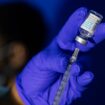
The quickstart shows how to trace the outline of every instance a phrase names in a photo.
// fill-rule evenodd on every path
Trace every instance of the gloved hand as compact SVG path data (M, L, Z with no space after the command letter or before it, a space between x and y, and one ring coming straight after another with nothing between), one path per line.
M90 42L88 42L87 46L83 46L79 44L75 43L74 38L76 37L79 27L84 20L86 16L87 12L87 9L85 8L81 8L74 12L58 35L47 48L42 51L31 59L31 60L26 66L23 71L17 78L16 82L17 90L19 94L25 105L52 105L55 95L59 86L64 72L65 72L68 62L69 59L71 55L71 53L74 49L74 48L78 46L79 47L81 51L86 51L93 47L94 45ZM72 102L72 100L76 99L76 98L81 96L81 92L84 90L84 86L85 86L92 81L93 77L93 74L90 72L85 72L84 74L80 75L79 76L80 69L78 65L74 64L72 67L70 75L70 79L68 83L64 93L62 97L60 105L63 105L68 104ZM97 44L105 38L105 33L104 29L105 25L104 24L100 24L95 33L94 39Z

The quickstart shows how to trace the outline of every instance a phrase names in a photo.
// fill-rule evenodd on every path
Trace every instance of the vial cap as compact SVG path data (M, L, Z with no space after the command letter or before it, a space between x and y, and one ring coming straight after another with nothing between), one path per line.
M76 36L75 40L80 43L84 45L86 45L87 44L87 40L84 39L78 36Z

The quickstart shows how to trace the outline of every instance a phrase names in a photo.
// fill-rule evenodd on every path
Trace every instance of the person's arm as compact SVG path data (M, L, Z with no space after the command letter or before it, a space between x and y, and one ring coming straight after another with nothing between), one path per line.
M14 100L17 104L18 105L24 105L17 91L16 86L16 82L14 82L11 88L11 95L13 98L13 102Z

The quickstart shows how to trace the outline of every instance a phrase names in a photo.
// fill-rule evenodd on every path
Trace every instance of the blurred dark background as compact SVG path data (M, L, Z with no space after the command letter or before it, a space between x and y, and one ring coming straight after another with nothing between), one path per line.
M27 62L33 55L37 53L47 45L48 45L51 40L56 36L68 18L77 8L82 7L87 7L89 10L92 9L98 12L104 16L102 17L105 17L105 6L104 0L42 0L10 0L0 0L0 47L1 51L0 60L0 96L1 101L0 105L7 105L11 104L10 98L8 98L9 94L9 89L12 83L11 79L12 79L17 75ZM83 65L83 71L87 70L88 69L92 71L94 73L95 77L93 81L83 93L81 98L78 99L71 104L74 105L104 105L105 103L105 50L105 41L103 41L90 51L84 54L84 56L89 57L90 57L91 61L91 62L85 59L81 60L81 65ZM20 58L24 60L20 63L19 64ZM103 20L103 22L105 22L105 18ZM7 55L9 56L4 56Z

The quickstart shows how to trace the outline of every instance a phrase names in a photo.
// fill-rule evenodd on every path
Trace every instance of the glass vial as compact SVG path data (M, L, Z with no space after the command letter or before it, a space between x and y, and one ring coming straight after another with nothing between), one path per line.
M87 17L80 27L79 31L80 33L80 35L76 37L76 39L75 40L80 43L82 44L86 44L87 43L87 39L93 37L94 32L96 28L103 18L104 17L100 14L92 10L91 9Z

